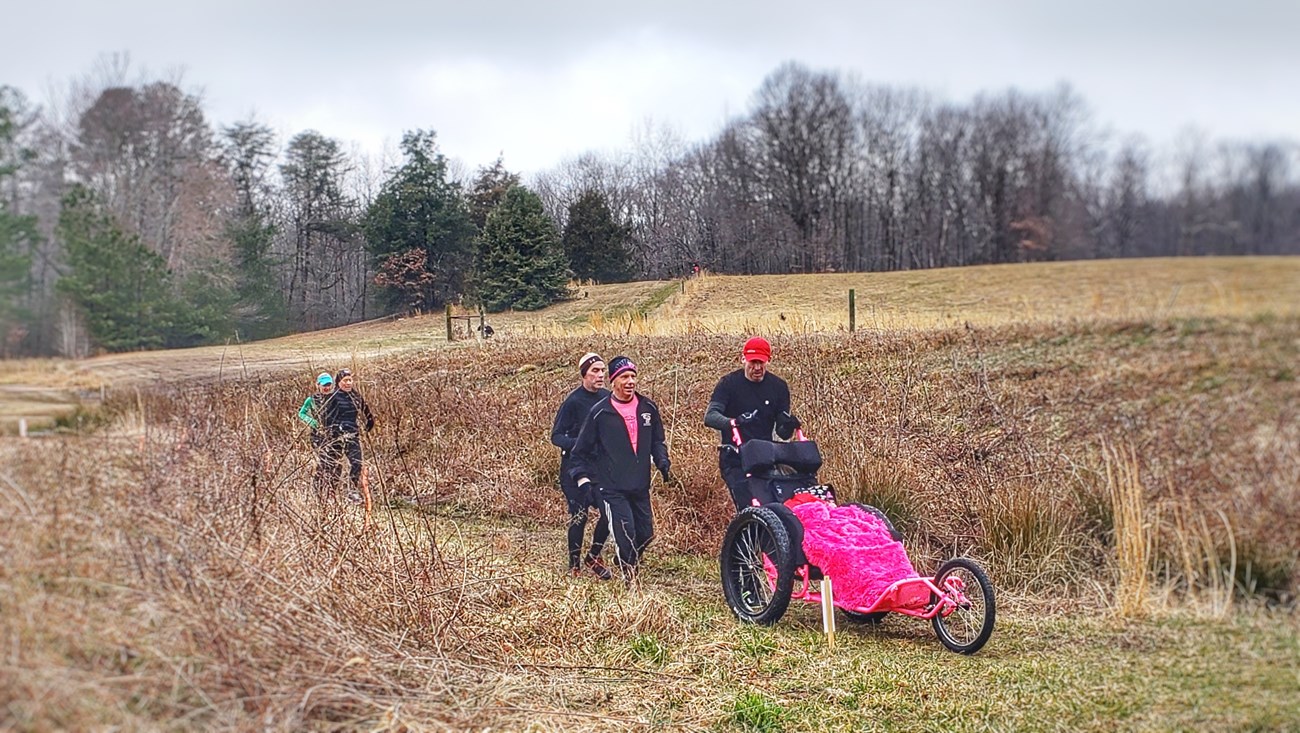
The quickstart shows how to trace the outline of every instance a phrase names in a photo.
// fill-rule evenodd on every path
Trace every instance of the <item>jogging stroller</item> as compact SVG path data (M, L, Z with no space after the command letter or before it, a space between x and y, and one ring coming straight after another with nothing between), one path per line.
M934 577L921 577L914 571L902 543L903 537L881 511L865 504L837 505L833 488L816 481L823 460L815 442L804 439L801 432L794 443L749 440L738 448L754 504L739 511L729 524L721 549L720 566L724 596L739 620L768 626L781 619L793 597L819 605L822 595L814 589L813 581L829 576L836 587L834 603L853 622L880 623L889 612L929 619L942 643L955 652L970 654L981 649L992 633L995 617L994 589L983 569L967 558L955 558L943 563Z

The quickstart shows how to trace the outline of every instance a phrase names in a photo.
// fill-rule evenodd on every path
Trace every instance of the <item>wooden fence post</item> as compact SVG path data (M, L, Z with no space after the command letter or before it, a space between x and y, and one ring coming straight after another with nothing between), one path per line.
M851 333L855 331L856 312L855 307L855 289L849 289L849 332Z
M453 341L452 311L452 307L450 303L448 303L445 308L446 322L446 337L448 342Z
M828 645L831 649L835 649L835 622L833 592L833 585L830 577L824 577L821 582L821 592L823 629L827 639Z

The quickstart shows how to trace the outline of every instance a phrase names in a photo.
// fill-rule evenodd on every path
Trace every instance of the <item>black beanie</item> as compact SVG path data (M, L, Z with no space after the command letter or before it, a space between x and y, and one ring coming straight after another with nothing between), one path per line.
M631 371L635 373L637 370L635 363L628 357L619 355L613 358L608 365L608 376L611 381L619 374L624 371Z

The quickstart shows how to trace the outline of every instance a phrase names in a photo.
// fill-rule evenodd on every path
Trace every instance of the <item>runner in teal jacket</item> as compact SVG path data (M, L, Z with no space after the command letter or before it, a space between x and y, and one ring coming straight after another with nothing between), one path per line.
M317 469L314 480L314 486L319 494L329 485L331 477L337 478L339 470L338 462L327 449L329 440L328 436L322 428L320 420L325 402L333 394L334 380L328 372L323 372L316 378L317 391L306 398L298 413L298 418L310 428L311 441L317 457Z

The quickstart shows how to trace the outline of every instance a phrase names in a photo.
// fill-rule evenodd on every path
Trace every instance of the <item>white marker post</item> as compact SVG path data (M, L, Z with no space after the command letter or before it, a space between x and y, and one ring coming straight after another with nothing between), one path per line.
M19 418L18 424L19 428L19 436L22 438L28 438L28 427L26 418Z
M829 647L834 650L835 644L835 623L832 580L828 577L821 579L821 592L823 628L827 638Z

